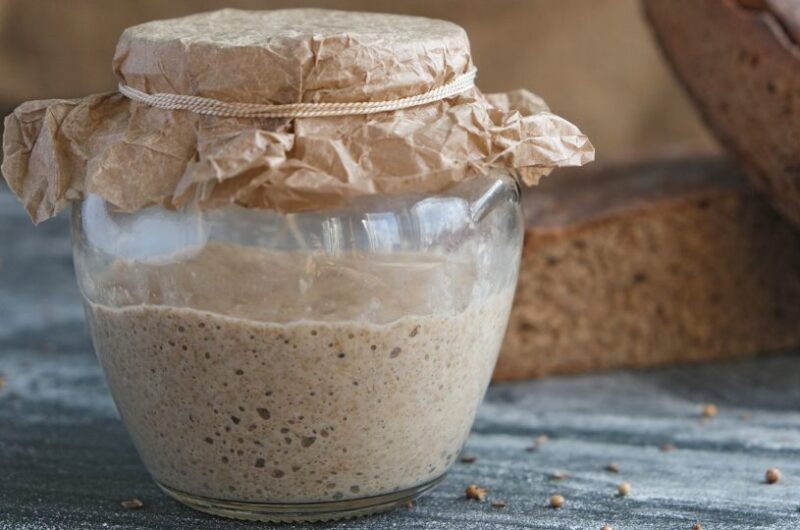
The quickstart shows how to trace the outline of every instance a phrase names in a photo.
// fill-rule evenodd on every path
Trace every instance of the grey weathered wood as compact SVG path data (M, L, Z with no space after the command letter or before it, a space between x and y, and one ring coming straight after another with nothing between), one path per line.
M332 528L429 528L433 529L544 528L599 529L605 522L617 529L690 529L697 519L705 529L798 529L800 520L800 356L782 355L730 363L566 378L493 386L482 408L467 450L479 457L473 465L457 463L446 482L410 510L400 509L391 514L324 526ZM66 218L62 217L33 229L7 194L0 191L0 372L8 381L0 391L0 529L108 528L145 529L184 528L213 529L252 528L258 525L220 519L194 512L163 496L148 478L119 420L91 350L72 273ZM505 510L463 499L463 489L471 482L490 488L490 498L508 501ZM720 416L705 422L700 419L700 403L713 400L720 408ZM768 467L780 467L785 477L779 485L764 485L763 476ZM566 507L557 511L547 507L548 495L557 492L566 497ZM551 440L535 453L524 450L538 434L547 434ZM138 511L124 510L118 501L136 496L146 504ZM615 498L616 485L625 479L634 486L629 498ZM548 474L558 468L572 475L562 483L548 480ZM603 467L612 460L620 464L620 475L608 474ZM657 448L668 441L676 445L674 452L662 452ZM750 420L739 419L743 412L752 412Z

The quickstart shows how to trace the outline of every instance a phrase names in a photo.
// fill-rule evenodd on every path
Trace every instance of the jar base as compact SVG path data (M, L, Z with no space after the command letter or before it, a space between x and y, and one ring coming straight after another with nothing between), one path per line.
M193 495L170 487L156 481L156 483L166 494L193 509L219 516L236 519L275 523L321 522L346 519L382 513L407 504L435 487L444 479L446 473L434 479L414 487L399 491L371 497L347 500L312 503L276 503L242 502L215 499Z

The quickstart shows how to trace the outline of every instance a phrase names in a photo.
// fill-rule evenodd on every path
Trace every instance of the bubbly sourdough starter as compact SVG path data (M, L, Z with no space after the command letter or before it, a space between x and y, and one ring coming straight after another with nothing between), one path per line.
M510 287L459 310L405 317L382 323L335 319L335 314L322 321L300 320L280 323L223 314L242 312L216 307L217 311L147 303L116 307L87 302L97 352L120 412L148 469L160 483L185 492L210 498L268 502L314 502L373 496L416 486L442 475L454 460L466 438L494 366L507 321L514 289ZM100 285L114 292L130 293L124 282L142 283L149 274L122 268ZM185 272L179 264L158 270L158 277L172 283Z

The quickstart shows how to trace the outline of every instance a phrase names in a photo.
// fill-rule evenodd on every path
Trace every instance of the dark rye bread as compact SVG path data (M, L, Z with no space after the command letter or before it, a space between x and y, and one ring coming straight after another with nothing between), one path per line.
M644 11L665 56L707 123L724 146L743 163L755 187L764 193L785 217L800 227L800 73L800 0L643 0Z
M518 290L495 379L504 380L625 367L644 367L675 362L691 362L789 349L800 346L800 235L748 187L743 176L729 163L719 158L695 158L563 172L524 194L526 233Z

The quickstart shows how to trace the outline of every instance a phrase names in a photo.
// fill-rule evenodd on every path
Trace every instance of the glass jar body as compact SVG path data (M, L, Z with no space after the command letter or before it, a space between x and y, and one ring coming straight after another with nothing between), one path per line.
M399 505L437 483L457 457L488 385L506 326L515 286L523 236L517 181L507 172L496 172L461 184L435 196L381 196L360 198L344 209L290 214L231 207L202 211L191 207L175 212L153 207L132 214L114 212L98 197L90 196L73 209L73 235L76 270L96 350L122 418L148 470L165 491L196 508L228 516L275 521L321 520L369 513Z

